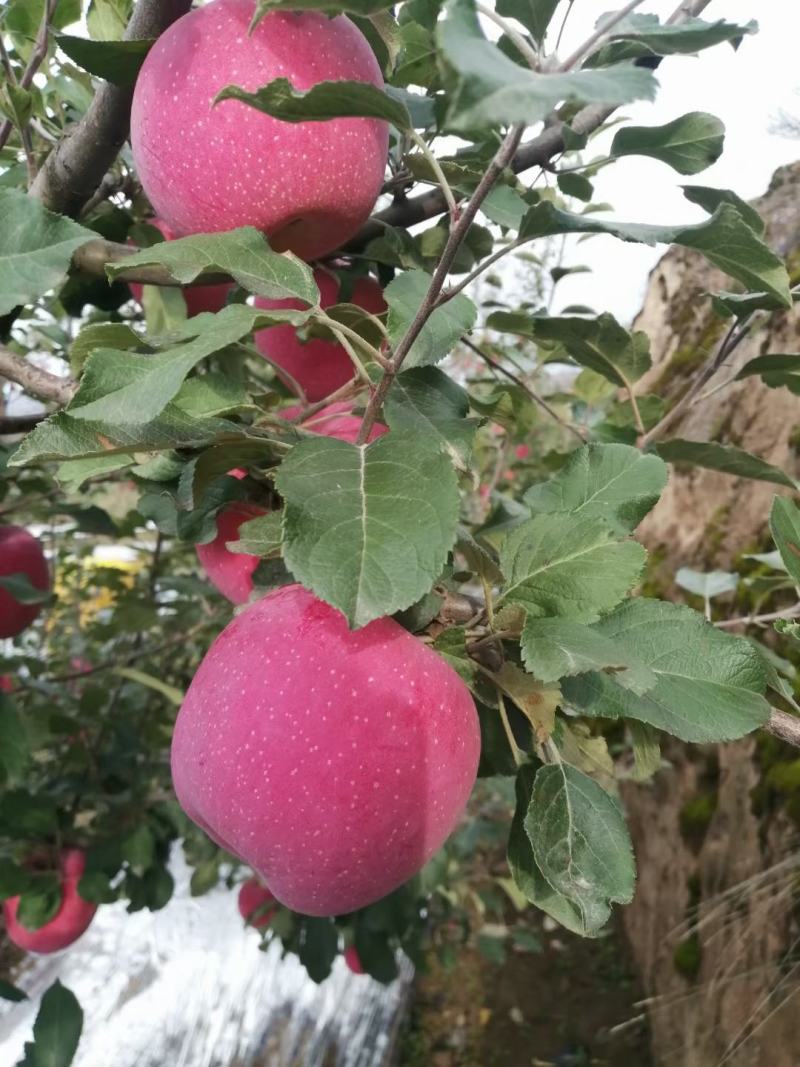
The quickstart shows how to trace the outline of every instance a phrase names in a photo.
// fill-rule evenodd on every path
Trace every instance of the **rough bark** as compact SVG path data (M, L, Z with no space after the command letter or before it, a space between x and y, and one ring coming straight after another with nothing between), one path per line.
M754 810L754 793L762 784L763 770L754 757L759 742L751 739L704 754L674 743L666 752L671 766L659 773L650 788L630 787L624 791L641 874L636 899L625 913L626 926L647 993L656 1062L671 1067L746 1067L768 1063L772 1067L794 1067L800 1060L800 967L795 967L796 826L784 813L772 811L768 819ZM654 579L663 595L678 593L671 578L681 564L706 569L729 566L739 554L762 547L767 539L766 522L775 486L697 469L673 472L666 493L641 530L657 562ZM708 309L704 294L729 287L729 282L694 253L674 249L655 267L638 324L652 339L654 365L641 387L675 401L718 339L721 328ZM772 390L753 377L705 396L668 435L738 445L797 476L799 469L796 438L800 420L800 399L785 389ZM766 195L756 205L766 219L768 240L795 268L800 259L800 163L778 170ZM753 333L708 385L706 394L757 354L800 352L800 315L781 314ZM705 796L710 806L698 839L687 832L687 814Z

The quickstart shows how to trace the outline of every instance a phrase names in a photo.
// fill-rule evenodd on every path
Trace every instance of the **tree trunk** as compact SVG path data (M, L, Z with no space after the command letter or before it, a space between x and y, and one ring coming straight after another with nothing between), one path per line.
M798 758L768 738L759 737L705 752L673 743L664 751L669 764L648 787L628 786L624 793L641 874L635 901L625 912L626 927L647 993L656 1063L676 1067L759 1066L796 1067L800 1058L800 963L796 963L794 899L797 878L796 825L786 812L765 801L765 768L769 758L787 762ZM700 469L673 470L666 493L640 530L654 561L652 580L662 596L680 596L673 577L680 565L705 570L730 567L739 555L768 546L767 517L776 486ZM800 352L800 323L796 312L775 315L746 339L706 387L702 396L667 436L736 444L797 477L800 442L800 398L785 389L769 389L756 377L714 391L714 387L732 378L743 364L759 354ZM655 267L637 325L652 338L653 367L640 386L642 392L657 392L673 404L715 347L727 325L712 314L705 294L730 288L730 281L694 253L676 248ZM796 283L800 256L800 163L778 170L766 195L756 205L766 221L768 242L788 261Z

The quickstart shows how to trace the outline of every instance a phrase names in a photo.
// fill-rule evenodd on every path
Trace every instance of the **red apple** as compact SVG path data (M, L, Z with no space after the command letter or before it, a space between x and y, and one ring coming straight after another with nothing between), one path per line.
M22 573L27 577L31 585L40 590L48 590L50 583L50 577L47 562L40 542L24 528L14 525L0 526L0 578ZM0 638L15 637L36 619L41 609L41 604L21 604L4 588L0 585Z
M228 294L233 287L232 283L224 283L218 285L188 286L181 289L187 308L187 316L191 318L203 312L217 313L225 306ZM167 242L175 239L175 235L168 225L158 218L148 219L148 224L153 226L161 232ZM143 285L134 282L129 285L133 297L141 306L143 297Z
M322 122L289 123L277 120L235 99L212 105L219 90L234 83L252 92L276 78L287 78L296 90L305 90L322 81L352 80L383 87L381 70L365 37L346 16L330 18L325 13L280 11L269 14L249 33L256 0L216 0L179 18L151 48L136 82L131 117L131 139L136 170L156 214L179 235L224 231L251 224L266 233L274 250L290 250L309 260L334 250L354 235L371 212L383 183L388 151L388 125L384 121L362 118L338 118Z
M269 903L275 900L273 893L256 878L254 877L249 879L241 885L238 897L238 906L240 914L251 925L258 929L262 929L268 926L278 908L265 908Z
M300 913L319 916L345 914L381 898L415 874L442 844L459 820L476 777L480 743L478 719L470 693L456 672L440 657L390 618L376 620L356 631L349 630L344 616L297 584L282 588L251 604L230 623L211 646L192 682L176 721L171 756L174 787L183 810L228 851L241 858L268 883L277 900Z
M345 949L343 956L345 964L354 975L363 975L365 972L356 948L351 945Z
M16 919L20 900L19 896L4 901L3 908L8 936L17 946L27 951L43 954L52 953L67 947L79 938L89 926L97 909L97 905L81 898L76 889L85 869L85 853L79 849L68 849L62 853L60 863L61 904L57 913L48 923L36 930L29 930Z
M10 693L14 690L13 679L10 675L0 676L0 692Z
M209 579L222 595L235 604L245 604L253 593L253 573L261 560L258 556L231 552L227 547L227 542L239 540L238 530L243 523L266 513L265 509L243 502L236 502L223 509L216 518L217 535L212 542L196 545L198 557Z
M529 458L531 454L531 447L527 444L521 444L516 446L514 450L516 458L520 460L525 460Z
M323 408L302 423L302 428L325 436L330 436L354 444L361 427L362 418L352 414L352 404L348 402L337 402ZM380 423L375 423L368 436L367 443L370 443L388 431L388 427ZM283 410L280 414L289 420L298 417L301 407L291 407Z
M274 363L288 372L304 390L309 401L322 400L351 379L354 374L353 364L344 348L336 342L315 338L304 343L298 338L294 328L289 324L271 327L255 333L255 343L259 350ZM355 280L346 302L357 305L372 314L380 314L387 309L381 288L375 279L364 277ZM320 302L323 309L338 303L340 290L338 279L328 271L316 269L313 276L320 292ZM302 309L306 306L299 300L272 300L257 296L255 306L268 310L281 309Z

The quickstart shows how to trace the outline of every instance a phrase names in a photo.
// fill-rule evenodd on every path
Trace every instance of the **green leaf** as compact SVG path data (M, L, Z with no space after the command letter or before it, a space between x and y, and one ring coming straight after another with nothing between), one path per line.
M447 104L446 128L451 132L469 132L476 129L511 123L522 123L529 126L545 118L556 106L565 101L588 103L622 104L641 99L653 100L658 84L649 70L627 64L605 70L540 74L516 63L485 37L479 23L473 0L447 0L444 6L446 18L438 23L436 31L440 53L452 75Z
M634 767L632 776L635 781L642 782L649 780L661 768L661 754L659 740L657 732L647 724L632 719L628 724L632 744L634 760Z
M70 1067L77 1050L83 1027L83 1012L75 995L57 979L43 995L33 1028L33 1042L25 1043L25 1057L19 1067Z
M263 113L285 122L325 121L340 117L362 117L386 120L402 132L413 128L411 118L404 104L378 87L365 82L342 80L318 82L306 91L296 90L287 78L281 77L272 81L253 92L249 92L237 85L227 85L215 97L214 104L230 99L237 100Z
M125 323L100 322L89 324L82 329L69 348L69 356L70 368L76 376L80 374L89 355L96 349L113 347L118 350L132 350L142 345L143 338Z
M706 600L734 591L738 587L739 576L733 573L720 571L704 572L695 571L690 568L680 568L675 576L676 583L682 588L689 592L702 597Z
M623 328L611 314L605 313L594 319L571 316L550 316L528 315L524 313L499 311L490 315L487 324L488 328L527 336L538 342L560 345L575 361L593 370L623 388L640 377L651 367L648 337L643 331L636 331L632 334Z
M785 472L761 459L733 445L724 445L713 442L704 442L674 439L654 446L661 458L669 463L687 463L739 477L770 482L796 489L797 483Z
M403 364L405 369L433 364L444 358L451 350L463 333L471 331L477 316L477 309L471 300L460 293L432 313L411 348ZM391 343L396 346L403 337L416 316L427 294L432 278L425 271L414 269L398 274L385 290L383 295L389 308L387 326Z
M522 606L530 618L546 616L566 616L587 621L614 607L637 581L646 560L645 550L634 541L615 541L607 524L596 516L554 513L539 515L514 528L503 541L500 550L500 567L508 582L499 601Z
M588 178L583 175L575 173L560 173L557 177L557 182L560 190L567 196L572 196L587 203L591 201L594 190L592 183Z
M204 274L229 274L240 285L251 293L273 299L296 298L311 306L319 305L319 293L309 266L290 252L276 253L270 248L265 236L253 227L244 227L224 233L195 235L157 243L107 267L109 278L125 277L126 272L143 267L163 266L177 282L189 284Z
M766 722L770 711L762 695L765 685L764 667L757 652L747 641L719 630L688 607L642 598L631 599L593 626L597 631L636 656L657 674L656 686L640 695L622 687L613 675L593 673L563 680L564 699L584 715L637 719L687 741L702 743L725 741L743 736Z
M505 17L516 19L529 31L536 42L541 44L544 40L548 27L559 4L559 0L498 0L496 7L497 13Z
M524 820L524 828L531 842L535 862L550 886L576 908L587 931L597 934L609 919L612 903L627 903L632 899L635 882L635 866L630 838L620 806L593 780L572 766L561 763L542 767L536 772L529 809Z
M0 189L0 315L5 315L17 306L31 303L60 285L65 278L75 251L90 240L96 239L96 233L47 210L40 202L15 189Z
M91 0L87 16L87 27L92 38L96 40L110 41L119 40L123 37L132 13L133 5L133 0Z
M155 840L152 832L146 823L140 823L138 827L121 842L121 857L130 864L136 874L140 875L155 862Z
M392 431L408 431L427 436L452 458L460 468L465 469L472 447L472 441L480 421L466 418L469 410L469 398L466 392L448 376L433 366L406 370L397 377L384 405L385 420Z
M787 571L795 583L800 583L800 509L790 500L784 497L776 497L772 505L769 522L771 534Z
M32 584L27 574L23 573L15 573L10 575L0 576L0 588L6 591L17 602L24 605L42 604L50 599L52 595L49 588L41 589Z
M183 326L187 339L154 355L143 355L111 349L99 349L89 355L79 387L67 410L71 418L108 422L120 426L140 425L156 418L178 391L190 370L203 359L242 339L256 327L279 321L302 322L306 316L304 312L290 311L261 312L246 305L230 305L215 315L205 313L195 317Z
M20 897L17 914L17 918L21 925L29 930L37 930L47 924L58 912L62 902L62 892L55 874L38 876L33 887L24 891Z
M593 936L595 932L587 927L579 907L566 897L555 891L544 878L535 860L532 845L525 828L525 820L530 806L536 771L536 767L525 765L519 769L515 783L516 807L509 835L507 858L514 881L527 899L567 929L583 936Z
M765 229L765 223L757 210L731 190L722 189L690 184L681 186L685 197L691 202L700 206L709 213L713 215L722 204L729 204L737 211L742 218L758 236L762 236Z
M172 704L178 707L183 703L184 693L179 689L143 671L125 667L114 668L113 673L128 680L154 690L166 697Z
M262 557L268 557L279 552L283 541L282 522L282 512L276 511L249 520L240 526L238 532L239 540L226 543L230 552L256 555Z
M155 40L133 40L97 41L85 38L62 34L57 37L58 47L76 63L86 71L106 81L121 87L132 87L135 83L144 60Z
M8 778L12 783L18 781L29 762L31 753L27 734L14 700L4 693L0 692L0 762Z
M620 685L640 694L655 686L656 676L631 650L620 646L593 628L570 619L546 618L542 619L530 618L525 623L520 643L523 658L527 670L542 682L555 682L564 677L592 671L611 671Z
M102 457L104 464L112 454L122 455L125 460L123 466L132 461L131 452L169 451L181 448L196 448L222 441L233 443L246 439L246 432L234 424L220 419L193 419L170 403L157 419L145 424L132 426L115 426L108 422L91 422L73 418L65 412L59 412L38 425L20 444L9 463L12 467L50 460L67 460Z
M345 614L351 627L358 628L375 619L408 607L426 593L440 574L455 540L459 506L456 475L448 458L414 434L391 432L365 447L329 438L304 441L294 447L278 471L274 483L286 502L284 525L284 560L295 578Z
M660 24L658 16L651 14L632 13L613 27L610 36L612 40L631 40L644 44L657 55L690 54L729 41L736 43L741 37L758 32L758 24L752 20L746 24L735 24L721 19L709 22L696 18L686 18L680 22Z
M190 378L184 382L175 398L175 405L187 414L196 418L219 416L229 414L246 409L258 411L242 383L223 373L213 372Z
M465 631L463 627L454 626L443 630L434 640L432 646L442 657L460 676L468 686L473 686L477 676L477 664L469 655L467 651Z
M20 1002L27 999L28 994L5 979L0 979L0 998L13 1002Z
M641 155L651 157L666 163L682 175L696 174L712 165L723 154L725 126L717 117L703 112L690 112L664 125L654 127L626 126L616 132L610 151L610 156Z
M737 374L735 380L741 380L753 376L759 376L766 385L771 388L787 387L794 395L800 395L800 354L782 354L776 353L756 357L744 365Z
M298 948L298 954L300 961L305 967L313 982L322 982L330 973L333 962L338 954L338 932L330 918L303 917L301 939Z
M481 210L486 217L497 224L516 231L528 209L528 205L519 193L507 185L496 185L482 203Z
M710 218L700 224L685 226L661 226L614 222L566 212L543 200L530 209L520 228L519 236L526 239L570 233L607 233L624 241L645 244L672 243L699 251L714 265L752 290L769 293L783 307L792 307L788 274L784 263L759 237L735 207L728 203L722 203Z
M524 500L534 513L568 511L581 516L598 516L604 518L615 531L628 532L635 528L656 503L667 482L667 468L658 457L643 454L636 448L620 444L591 444L573 452L564 468L548 481L526 491Z

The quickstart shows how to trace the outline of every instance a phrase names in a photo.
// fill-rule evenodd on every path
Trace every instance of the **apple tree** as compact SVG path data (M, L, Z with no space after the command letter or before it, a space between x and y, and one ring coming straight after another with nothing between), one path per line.
M606 15L571 54L558 47L571 5L555 1L217 0L11 0L0 13L0 367L8 401L23 393L46 404L43 414L0 414L0 672L5 680L0 721L0 885L9 933L23 948L50 952L80 935L99 905L125 899L129 909L164 907L174 888L167 864L171 843L182 838L198 894L227 879L248 922L298 955L318 981L343 950L351 967L389 981L399 946L418 961L456 905L445 842L458 823L477 777L502 778L517 798L505 828L514 891L570 930L594 938L634 892L635 864L616 781L657 773L660 734L709 745L763 729L800 744L792 688L767 648L715 625L713 601L731 577L686 573L682 584L705 612L646 596L647 555L635 529L660 498L673 464L698 465L797 491L794 476L732 445L676 438L670 430L758 321L790 313L797 293L756 212L732 190L687 183L683 192L707 217L687 225L611 221L593 198L593 176L626 155L647 155L691 180L722 154L725 129L715 116L693 111L661 126L632 126L617 109L656 96L659 78L679 76L681 56L745 45L758 26L702 17L709 1L631 3ZM586 306L551 313L553 290L570 269L555 250L566 235L599 235L644 245L675 244L698 251L730 279L727 290L707 294L719 327L686 392L671 404L637 386L651 365L648 336ZM793 639L800 511L784 492L769 518L777 550L763 613ZM740 372L791 388L800 355L763 354ZM593 137L617 125L608 153L593 156ZM98 548L114 542L130 554L109 564ZM574 369L569 386L555 387L552 365ZM46 1003L37 1042L49 1040ZM64 1011L65 990L46 995Z

